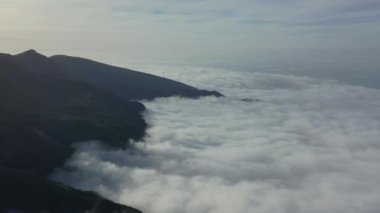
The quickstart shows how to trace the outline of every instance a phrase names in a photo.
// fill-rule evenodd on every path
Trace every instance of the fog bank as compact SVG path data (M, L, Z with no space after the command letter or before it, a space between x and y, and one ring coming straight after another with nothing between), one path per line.
M226 98L205 98L194 100L175 98L165 98L143 103L148 107L145 117L150 126L143 143L135 143L133 150L111 150L104 148L99 142L88 142L77 145L75 154L66 164L66 168L57 170L53 178L82 189L93 190L110 199L139 208L147 213L188 213L192 212L209 213L245 212L266 213L330 213L337 212L358 213L376 213L380 211L380 131L380 91L331 81L289 76L188 68L179 72L175 72L158 66L154 72L206 89L217 89L225 94ZM243 98L256 99L260 101L247 102L239 101Z

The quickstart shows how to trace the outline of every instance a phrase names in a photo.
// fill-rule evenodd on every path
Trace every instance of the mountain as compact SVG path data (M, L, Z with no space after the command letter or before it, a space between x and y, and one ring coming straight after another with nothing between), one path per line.
M63 67L54 61L49 59L45 56L39 53L34 50L29 50L27 51L13 56L14 61L21 65L25 67L31 72L32 72L36 74L43 75L55 78L68 78L68 76L65 72L64 67Z
M64 212L84 212L95 208L97 212L131 209L128 207L115 204L96 195L90 195L85 192L62 186L43 177L62 163L72 154L71 144L78 141L95 140L102 140L111 146L124 147L129 139L139 139L143 137L146 126L141 114L145 107L140 103L121 99L107 92L87 84L82 81L73 79L66 75L62 67L49 59L33 52L13 56L4 54L0 54L0 198L0 212L13 209L29 212L38 212L43 209L52 212L57 212L57 207ZM129 212L140 212L131 210ZM63 207L67 207L66 211Z
M145 134L146 124L141 114L145 108L143 104L132 100L141 99L150 99L175 95L192 98L208 95L221 96L218 92L201 90L175 81L126 69L114 67L85 59L63 56L47 57L32 50L15 55L0 54L0 201L0 211L8 209L16 209L29 212L37 212L42 209L56 213L59 208L67 207L63 212L82 212L92 210L96 212L140 212L131 208L113 203L104 199L93 193L80 191L49 180L45 176L55 168L63 164L66 159L70 157L73 151L71 145L75 142L94 140L101 140L110 147L128 148L128 140L140 140Z
M94 192L78 190L54 181L49 180L31 172L14 170L0 167L0 212L51 212L64 213L71 212L75 213L90 212L112 212L135 213L142 213L139 210L112 202L101 197Z
M193 98L204 96L215 96L219 97L223 95L215 91L200 90L185 84L165 78L160 77L149 74L118 67L108 65L82 58L59 55L50 57L52 60L66 67L69 75L77 79L81 79L89 84L108 91L125 99L131 99L135 100L142 99L152 99L159 97L179 96Z

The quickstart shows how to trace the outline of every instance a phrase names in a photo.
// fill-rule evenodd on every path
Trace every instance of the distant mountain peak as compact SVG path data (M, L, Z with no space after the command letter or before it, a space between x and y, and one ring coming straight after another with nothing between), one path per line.
M15 56L30 56L28 57L35 56L33 57L37 56L41 57L41 56L45 58L47 57L39 53L35 50L33 49L29 49L31 50L28 50L24 52L18 54Z
M14 55L14 60L25 67L25 68L31 72L38 74L44 74L42 75L46 77L48 76L56 78L60 78L62 77L66 78L68 77L66 73L65 74L64 69L61 65L50 59L46 56L39 53L35 50L31 49L24 52Z
M38 52L34 49L30 49L26 51L23 53L29 54L34 53L32 54L37 54Z

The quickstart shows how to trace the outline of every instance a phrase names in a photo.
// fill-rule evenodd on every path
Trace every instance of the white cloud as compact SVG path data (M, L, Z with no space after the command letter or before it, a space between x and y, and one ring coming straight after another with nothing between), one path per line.
M171 68L165 69L160 68L155 72L191 83L204 88L220 89L227 94L226 98L205 98L197 100L191 100L175 98L161 99L145 103L148 109L145 116L150 126L145 142L135 144L135 150L109 150L96 143L78 145L76 154L67 163L68 167L77 168L77 171L56 171L55 178L83 189L93 189L105 196L119 202L134 206L148 213L175 213L182 212L219 213L227 212L284 213L317 213L350 212L379 213L380 185L380 91L330 82L289 76L192 69L187 68L186 72L171 72ZM240 98L257 98L261 101L251 103L241 102Z

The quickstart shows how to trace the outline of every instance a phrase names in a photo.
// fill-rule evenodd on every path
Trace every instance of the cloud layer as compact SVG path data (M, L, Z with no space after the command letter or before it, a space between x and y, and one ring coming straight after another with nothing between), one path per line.
M148 213L176 213L180 212L221 213L227 212L284 213L332 213L337 212L357 213L376 213L380 211L380 156L380 91L330 82L290 76L229 72L221 70L201 70L188 68L187 72L176 72L178 76L173 76L169 69L157 69L157 73L164 73L184 81L191 81L198 86L214 89L221 89L229 97L220 99L214 98L205 98L197 100L191 100L176 98L160 99L145 103L148 110L145 116L150 126L144 143L135 143L135 150L110 150L95 142L77 145L77 151L71 160L67 162L66 168L74 168L79 170L59 170L52 176L56 179L83 189L92 189L113 200L137 207ZM240 101L241 97L261 100L250 103Z

